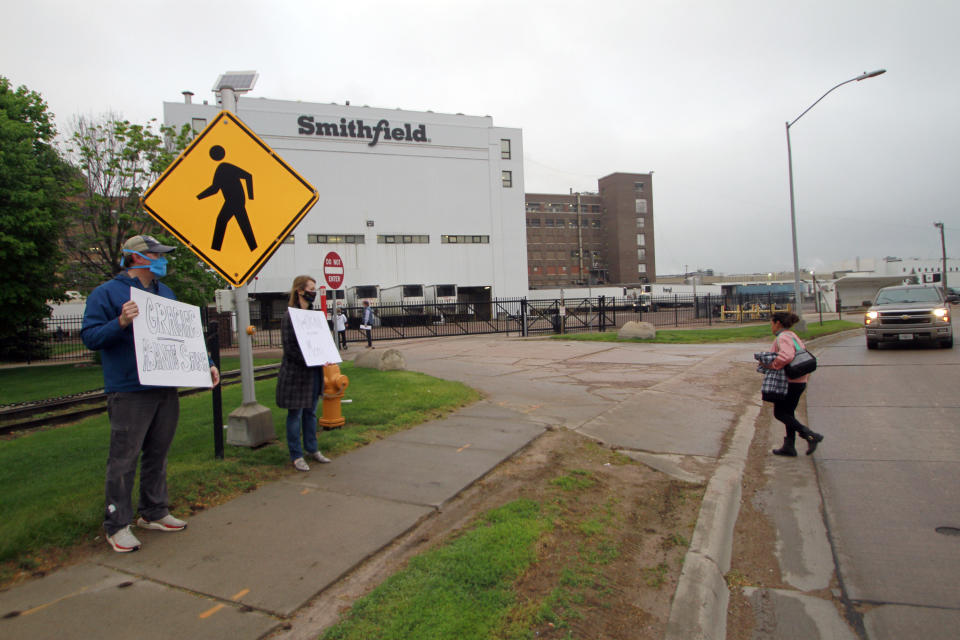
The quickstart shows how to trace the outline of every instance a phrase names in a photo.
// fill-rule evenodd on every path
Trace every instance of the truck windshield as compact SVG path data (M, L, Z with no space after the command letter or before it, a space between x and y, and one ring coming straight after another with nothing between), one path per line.
M356 288L356 296L359 298L377 298L377 288L373 286L361 286Z
M422 285L405 285L403 288L403 297L423 297L423 289Z
M876 304L902 304L928 302L938 303L941 299L938 290L934 288L917 288L915 289L894 289L882 290L877 297Z

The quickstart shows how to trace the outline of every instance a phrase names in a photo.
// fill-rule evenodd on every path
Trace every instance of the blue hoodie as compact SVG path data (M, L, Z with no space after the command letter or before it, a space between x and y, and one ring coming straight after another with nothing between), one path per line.
M101 350L105 392L129 392L158 388L140 384L137 367L132 324L124 329L120 327L119 320L122 305L131 299L130 288L134 287L172 300L176 299L172 289L155 279L151 288L144 288L139 279L130 277L126 272L121 272L112 280L97 287L87 299L81 332L82 341L90 350Z

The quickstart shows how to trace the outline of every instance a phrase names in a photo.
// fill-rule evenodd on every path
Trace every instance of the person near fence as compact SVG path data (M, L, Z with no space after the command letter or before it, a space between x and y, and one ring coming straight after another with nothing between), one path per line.
M87 348L100 352L110 427L110 442L106 471L105 494L106 501L104 527L108 544L117 552L131 552L140 549L141 543L130 530L133 517L132 492L138 459L140 463L139 503L137 524L140 528L170 532L183 530L188 524L170 514L166 473L167 457L177 426L179 415L179 399L176 387L143 386L139 381L132 324L141 311L131 299L131 287L170 299L176 299L173 291L159 280L166 274L166 254L174 250L173 246L161 245L153 236L139 235L127 240L122 247L123 258L120 265L129 264L115 278L97 287L87 299L80 336ZM211 364L210 369L214 387L219 383L219 371Z
M321 463L331 462L319 450L317 438L317 421L316 410L323 383L323 366L307 367L288 311L281 321L282 357L276 388L276 403L278 407L287 409L286 434L289 455L294 467L299 471L309 471L309 466L305 460L304 454ZM288 307L310 309L316 297L316 281L307 274L294 278L288 301Z
M363 302L363 313L361 323L365 328L367 343L367 348L373 348L372 341L372 327L374 320L373 310L370 306L369 301L365 300Z
M348 350L346 334L346 318L341 307L338 307L334 319L334 323L338 341L338 346L344 350Z
M795 446L795 438L798 433L808 444L806 455L814 453L824 436L811 430L796 418L795 411L809 379L809 374L793 379L787 377L785 372L782 377L786 379L786 391L769 396L765 392L764 399L772 398L775 419L784 424L786 433L781 447L772 451L774 455L796 457L797 453ZM801 340L794 332L788 329L800 320L795 313L783 311L774 313L771 317L771 331L776 337L772 347L771 357L758 357L766 354L756 354L762 368L779 372L792 362L797 350L805 348ZM775 381L765 379L764 386L776 387Z

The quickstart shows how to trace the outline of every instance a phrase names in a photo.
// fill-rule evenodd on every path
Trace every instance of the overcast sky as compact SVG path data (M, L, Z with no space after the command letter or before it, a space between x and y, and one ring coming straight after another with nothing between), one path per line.
M652 172L658 274L705 267L726 273L793 270L785 126L833 86L865 71L886 68L886 75L840 87L791 127L801 266L821 272L840 260L886 256L938 258L941 242L933 221L945 222L948 255L957 256L960 239L960 210L956 197L960 167L960 3L955 0L696 0L601 0L569 2L479 0L225 1L30 1L4 6L0 74L43 94L64 132L74 117L114 111L135 122L162 117L162 101L180 101L184 89L212 101L211 86L223 71L256 69L261 78L250 96L492 116L495 125L523 129L526 192L596 191L598 178L613 172Z

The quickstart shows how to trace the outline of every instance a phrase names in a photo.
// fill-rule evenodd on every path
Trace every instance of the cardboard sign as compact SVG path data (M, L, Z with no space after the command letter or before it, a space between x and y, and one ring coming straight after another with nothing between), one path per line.
M131 300L137 304L139 314L133 321L134 340L139 379L141 384L153 386L197 387L212 387L212 381L200 314L198 307L162 297L131 287Z
M313 367L328 364L336 364L343 361L336 346L324 313L310 310L298 309L291 306L288 311L300 347L307 366Z

